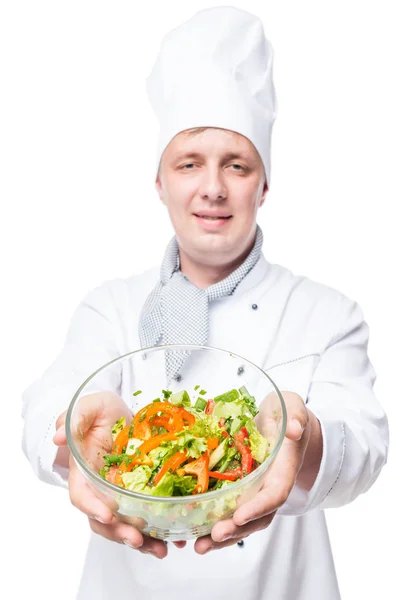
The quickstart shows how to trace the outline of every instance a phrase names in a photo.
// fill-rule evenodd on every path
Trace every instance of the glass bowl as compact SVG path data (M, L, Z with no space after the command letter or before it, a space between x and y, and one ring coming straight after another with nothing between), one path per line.
M146 535L166 540L187 540L209 534L215 523L231 516L238 506L254 497L261 486L264 476L277 454L284 438L286 429L286 409L281 393L273 381L262 369L243 357L222 349L193 345L162 345L134 351L115 359L96 370L79 388L71 401L66 418L66 430L68 445L76 464L100 500L108 506L119 519L134 526ZM185 389L189 393L193 406L201 391L206 391L205 400L243 386L255 397L259 413L256 418L257 427L269 442L269 455L261 465L247 476L221 489L188 496L156 497L124 489L102 478L99 472L103 465L103 455L110 451L112 443L111 427L123 413L134 414L142 407L161 395L163 389L169 389L174 393ZM84 434L88 397L90 402L99 402L102 406L102 420L109 419L107 426L100 429L101 435ZM174 378L167 377L166 363L175 365ZM108 415L106 403L111 403Z

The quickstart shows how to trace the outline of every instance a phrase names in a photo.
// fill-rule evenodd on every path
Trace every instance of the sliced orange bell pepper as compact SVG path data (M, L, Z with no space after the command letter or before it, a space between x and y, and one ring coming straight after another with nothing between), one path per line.
M137 450L142 456L160 445L164 441L176 440L177 436L173 433L165 433L167 434L162 434L155 436L150 439L146 440L144 443L139 446Z
M150 439L152 435L150 423L149 425L148 421L144 420L145 421L134 423L133 430L133 437L137 439L145 441L145 440Z
M145 419L148 406L145 406L136 413L133 420L133 437L137 439L144 440L151 438L151 428L149 424Z
M153 462L146 454L142 456L136 456L134 455L127 457L126 461L124 461L120 464L119 469L120 473L130 472L134 466L139 465L145 465L152 466Z
M149 423L153 426L163 427L169 431L170 431L173 425L173 422L170 417L166 416L159 416L157 415L150 418Z
M154 485L157 485L162 478L169 470L174 471L187 459L187 452L177 452L165 463L161 469L157 474L154 479Z
M153 438L147 440L137 448L136 453L131 456L127 457L126 461L123 461L119 467L120 472L128 472L132 470L134 466L140 464L152 466L154 462L147 456L148 452L157 447L164 441L177 439L176 435L171 433L154 436Z
M133 432L132 423L124 427L118 434L113 443L111 454L121 454L123 447L127 445L131 429L131 427Z
M185 465L179 470L186 474L196 475L197 479L197 484L193 494L200 493L207 491L209 482L209 473L208 469L209 465L209 455L207 451L197 459Z
M208 438L207 441L207 446L209 450L212 450L218 447L219 443L218 438Z

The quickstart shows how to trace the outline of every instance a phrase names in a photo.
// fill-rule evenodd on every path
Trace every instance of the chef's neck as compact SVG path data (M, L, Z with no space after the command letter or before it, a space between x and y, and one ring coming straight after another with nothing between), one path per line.
M181 249L179 250L180 266L180 270L190 282L200 289L204 289L223 280L238 268L246 259L254 245L254 239L250 246L240 255L231 262L219 265L209 265L201 263L188 255Z

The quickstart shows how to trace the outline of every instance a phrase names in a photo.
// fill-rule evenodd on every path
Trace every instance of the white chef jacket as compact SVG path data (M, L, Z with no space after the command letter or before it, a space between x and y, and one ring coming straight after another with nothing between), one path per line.
M368 329L359 306L337 291L299 276L280 266L268 263L262 255L257 264L238 286L234 294L211 302L209 307L210 329L208 345L223 348L245 357L266 370L281 389L298 392L320 421L323 435L323 454L319 474L311 490L306 492L295 486L269 527L246 538L242 547L236 545L201 556L194 553L192 540L183 550L168 543L169 554L163 561L92 534L77 600L110 600L116 597L143 600L189 598L196 600L336 600L340 597L323 509L348 504L373 484L387 459L388 431L386 415L372 393L375 374L367 355ZM136 276L106 282L88 294L74 314L63 350L43 376L26 390L23 397L23 416L25 420L23 447L38 477L49 483L66 486L68 473L53 465L57 451L52 441L57 417L65 410L79 385L100 365L139 347L139 316L146 298L158 281L159 269L155 268ZM120 393L124 377L123 371L118 380L104 382L106 387Z

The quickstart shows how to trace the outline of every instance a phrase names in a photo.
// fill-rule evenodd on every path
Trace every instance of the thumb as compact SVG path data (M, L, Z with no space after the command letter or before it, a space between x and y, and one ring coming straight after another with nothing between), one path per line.
M309 419L308 411L302 398L298 394L291 392L283 392L282 395L284 399L287 410L287 424L285 437L293 441L297 441L301 440Z
M65 428L65 425L61 425L57 430L54 436L53 437L53 442L58 446L65 446L67 443Z
M304 430L305 426L301 424L301 422L296 418L294 418L289 421L288 420L286 431L285 437L286 437L293 441L299 441L302 437Z
M53 437L53 442L58 446L65 446L67 443L65 429L66 411L65 411L57 418L56 425L56 432L54 436Z

